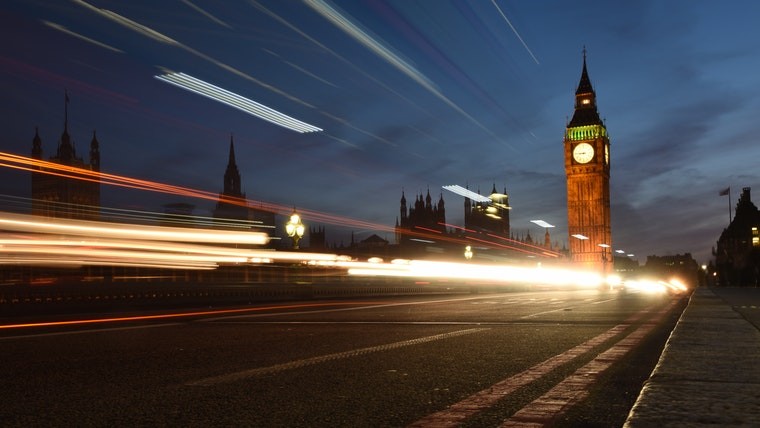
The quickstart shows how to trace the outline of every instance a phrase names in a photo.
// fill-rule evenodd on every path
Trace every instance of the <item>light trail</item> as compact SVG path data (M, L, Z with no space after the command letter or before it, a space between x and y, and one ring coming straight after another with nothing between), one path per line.
M538 60L522 38L506 15L496 2L496 0L492 0L492 3L502 17L508 25L530 55L537 65L541 65Z
M219 202L267 211L278 214L289 215L293 206L223 196L218 193L134 178L79 168L8 153L0 152L0 166L38 173L127 188L164 193ZM493 248L514 249L521 252L538 256L546 256L546 249L535 247L531 248L516 241L508 240L510 246L493 240L471 237L464 238L437 234L433 238L429 232L402 229L401 233L415 238L444 241L455 244L468 245L474 242ZM397 233L395 227L373 223L342 216L338 216L301 208L299 212L303 218L310 221L337 225L343 227L354 227L392 233ZM506 238L489 235L502 240Z
M492 202L490 198L481 195L477 193L463 187L459 185L443 185L442 188L449 191L477 202L486 202L488 203Z
M258 232L242 232L213 229L197 229L170 227L113 224L91 221L63 219L55 219L43 220L34 216L6 213L0 213L0 229L28 232L57 233L67 235L87 236L104 238L141 239L157 241L199 242L210 243L230 243L254 245L262 245L267 243L269 238L266 234Z
M67 219L42 219L35 216L6 213L0 213L0 238L0 264L68 265L73 266L97 265L128 266L147 266L180 269L211 269L223 264L243 265L282 262L292 262L320 266L336 266L338 262L350 261L351 257L332 254L304 252L292 252L250 248L237 248L238 245L260 245L268 242L268 235L257 232L249 232L119 224ZM10 234L14 232L31 234L22 238Z
M125 322L189 317L200 316L251 312L258 312L270 310L293 309L316 307L335 306L347 306L369 304L375 304L378 302L324 302L320 303L291 304L268 306L252 308L228 309L199 311L176 313L150 315L144 316L131 316L76 320L13 324L0 324L0 329L15 329L39 327L62 326L81 325L103 323Z
M588 288L594 288L606 283L606 278L593 271L588 271L558 268L550 268L541 266L531 267L522 265L457 263L437 261L407 260L398 259L388 263L351 262L338 264L348 268L349 275L366 276L380 276L414 278L472 280L511 284L517 283L522 284L564 286L570 286Z
M71 36L100 47L119 53L123 53L123 51L119 49L98 41L78 33L72 31L61 25L51 22L42 20L43 24L48 26L63 33Z
M179 73L171 73L155 76L157 79L238 109L259 118L282 127L301 133L317 132L322 131L322 129L291 117L264 105L235 93L216 86L181 72Z
M382 43L358 27L348 15L342 13L323 0L302 0L311 8L359 43L363 45L377 56L384 60L417 83L440 100L463 116L473 124L501 143L514 150L512 145L501 138L440 91L438 87L428 78L394 53Z

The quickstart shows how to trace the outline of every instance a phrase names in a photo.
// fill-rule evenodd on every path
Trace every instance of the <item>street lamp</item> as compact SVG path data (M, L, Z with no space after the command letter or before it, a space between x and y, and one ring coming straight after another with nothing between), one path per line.
M285 226L287 235L292 238L293 242L293 249L299 249L298 243L304 234L305 227L301 220L300 216L296 212L295 207L294 210Z
M466 260L471 260L473 256L472 246L468 245L465 248L464 256Z

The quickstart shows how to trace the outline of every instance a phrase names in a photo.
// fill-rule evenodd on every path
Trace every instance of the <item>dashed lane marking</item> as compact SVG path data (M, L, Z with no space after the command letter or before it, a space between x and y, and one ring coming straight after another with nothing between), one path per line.
M473 328L408 340L343 352L324 355L306 359L296 360L281 364L265 367L256 368L202 379L186 383L187 386L210 386L218 384L228 383L250 378L288 370L295 369L320 363L347 358L414 345L490 330L489 328Z
M514 428L543 427L550 426L563 414L575 405L588 397L590 386L594 384L602 373L625 356L630 351L640 344L643 339L652 331L660 320L675 306L676 302L672 302L665 309L657 312L653 320L640 326L631 333L559 383L552 389L517 412L510 418L504 421L501 427L506 428Z
M563 353L550 358L515 375L499 382L441 411L432 414L411 424L410 427L432 427L441 428L459 426L468 418L484 410L493 406L499 401L518 389L530 384L557 368L568 363L608 340L622 333L633 323L638 321L651 312L651 309L645 309L634 314L622 323L599 335ZM608 359L620 350L602 354ZM667 313L673 305L673 304L657 315ZM627 337L642 335L638 330ZM647 323L652 329L655 323Z

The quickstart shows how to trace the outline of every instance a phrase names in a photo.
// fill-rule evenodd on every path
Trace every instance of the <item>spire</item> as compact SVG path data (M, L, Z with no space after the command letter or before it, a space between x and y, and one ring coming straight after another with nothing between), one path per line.
M96 136L96 132L97 131L93 130L93 136L90 145L90 163L94 171L100 171L100 160L99 143Z
M400 202L400 214L402 223L400 223L406 225L406 220L408 216L407 203L405 196L404 190L402 188L402 196Z
M231 132L230 137L230 146L229 159L228 163L232 165L236 165L235 159L234 148L233 135Z
M69 164L76 158L76 154L68 132L68 109L69 97L67 91L65 91L64 114L64 129L58 146L57 159L65 164Z
M604 125L599 116L597 109L595 92L592 86L590 79L588 75L586 57L586 50L584 46L583 53L583 64L581 76L576 92L575 99L575 110L572 118L567 127L573 127L591 125Z
M235 161L234 144L232 135L230 135L230 144L228 164L224 176L224 187L223 194L227 196L236 197L244 197L241 188L241 179L239 171Z
M38 128L36 126L35 128L35 135L33 139L32 156L32 158L37 159L42 159L42 144L41 139L38 132Z
M67 130L68 114L68 107L69 99L68 95L67 90L65 90L65 94L64 113L64 133L67 134L68 128Z
M586 49L584 45L583 52L583 64L582 73L576 93L577 95L584 94L593 93L594 91L589 78L587 70L586 59Z

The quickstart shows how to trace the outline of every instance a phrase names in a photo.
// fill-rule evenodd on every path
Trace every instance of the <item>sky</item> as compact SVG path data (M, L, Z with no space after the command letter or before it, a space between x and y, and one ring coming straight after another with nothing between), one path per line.
M760 188L760 120L760 3L754 1L644 0L633 2L584 1L428 0L243 0L79 1L5 0L0 7L0 23L4 35L0 50L0 113L4 131L0 151L29 156L36 127L42 140L44 159L54 154L64 124L64 93L69 93L68 126L78 154L86 159L94 130L100 143L101 171L220 193L232 138L246 198L392 227L397 220L402 190L409 200L429 191L434 200L444 195L447 223L463 225L463 198L440 188L455 183L487 195L493 186L509 193L512 233L544 236L530 220L542 219L554 225L552 240L568 242L563 137L582 70L584 48L590 78L611 140L611 199L613 244L644 264L648 255L692 254L698 263L707 263L743 187ZM322 130L300 133L155 78L160 75L180 72L230 91ZM166 203L193 203L197 215L211 215L213 201L110 187L101 189L103 206L161 212ZM1 168L0 199L31 196L29 173ZM374 233L393 241L392 232L326 223L327 242L348 243L352 231L358 241ZM730 185L730 198L718 193Z

